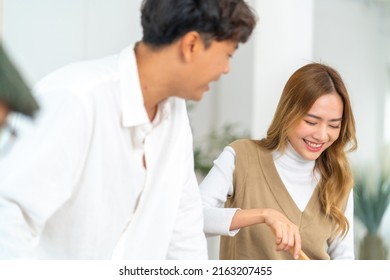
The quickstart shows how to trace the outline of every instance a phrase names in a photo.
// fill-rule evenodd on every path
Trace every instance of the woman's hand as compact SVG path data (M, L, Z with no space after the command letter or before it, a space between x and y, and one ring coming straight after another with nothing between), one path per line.
M230 228L230 230L234 230L240 228L257 224L265 223L271 229L275 236L276 250L280 250L291 251L293 255L294 259L298 259L301 248L301 238L299 232L298 227L288 219L285 215L278 211L273 209L267 208L262 209L242 209L237 211L233 217Z
M268 225L271 229L275 236L276 249L279 250L292 251L294 259L298 259L301 248L301 239L299 231L297 226L293 223L284 215L280 212L273 209L267 209L263 209L264 223Z

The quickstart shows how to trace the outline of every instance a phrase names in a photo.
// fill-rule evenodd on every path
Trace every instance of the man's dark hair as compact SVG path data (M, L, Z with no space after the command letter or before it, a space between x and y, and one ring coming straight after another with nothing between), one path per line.
M174 42L190 31L197 31L201 35L207 47L212 39L219 41L227 40L231 40L244 43L248 40L256 24L256 15L244 0L143 0L141 11L141 21L143 29L143 42L152 46L157 47L168 45Z

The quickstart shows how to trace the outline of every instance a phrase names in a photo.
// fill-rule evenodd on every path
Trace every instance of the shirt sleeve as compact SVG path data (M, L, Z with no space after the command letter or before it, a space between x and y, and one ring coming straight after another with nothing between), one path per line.
M205 236L203 232L203 217L201 205L201 201L195 174L191 177L189 181L184 187L181 196L178 214L176 220L174 229L168 252L167 259L196 260L204 260L208 258L207 251L207 244Z
M224 205L228 197L233 194L233 174L235 167L235 151L229 146L227 146L215 161L212 168L200 185L200 190L202 201L204 217L204 229L206 236L226 235L230 236L234 236L239 230L230 231L229 229L234 215L238 208L224 208Z
M328 252L332 260L355 259L354 250L354 236L353 211L354 207L353 200L353 191L351 191L347 204L346 209L344 214L348 220L349 224L349 230L347 234L344 239L342 237L338 237L332 241L329 245Z
M183 129L185 131L182 143L186 143L181 153L183 153L183 161L178 163L181 168L182 172L180 172L182 176L178 176L176 180L181 180L182 185L179 204L172 235L167 254L166 259L171 260L208 260L207 243L203 228L203 217L201 199L197 180L194 169L194 161L191 128L188 121Z
M18 137L11 150L5 156L0 158L0 259L28 258L34 247L39 241L40 235L47 220L70 198L81 171L87 139L86 113L85 106L77 98L65 93L54 93L39 99L41 109L37 118L33 123L21 121L17 127Z

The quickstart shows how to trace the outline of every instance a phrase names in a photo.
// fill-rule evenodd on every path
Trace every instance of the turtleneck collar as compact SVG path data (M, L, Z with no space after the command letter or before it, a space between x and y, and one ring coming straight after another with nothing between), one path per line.
M296 152L289 142L285 151L286 152L274 151L272 154L275 166L284 185L300 211L304 211L319 181L320 175L314 170L315 164L315 160L309 160L305 159Z
M306 174L309 172L313 172L315 164L315 160L309 160L305 159L296 152L289 142L288 143L286 149L283 154L277 150L271 153L276 164L283 168L297 173L297 175L300 174Z

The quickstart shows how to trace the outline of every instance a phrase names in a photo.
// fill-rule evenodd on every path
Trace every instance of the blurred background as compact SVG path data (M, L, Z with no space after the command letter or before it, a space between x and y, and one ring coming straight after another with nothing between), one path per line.
M206 93L201 103L189 102L188 106L194 137L196 164L200 182L215 158L230 141L242 137L263 138L270 123L284 85L291 74L302 65L312 61L325 63L337 69L342 76L350 93L357 126L358 150L349 156L356 176L356 182L361 188L356 191L355 209L356 215L355 228L356 258L369 259L390 259L390 214L387 207L389 203L390 144L390 0L252 0L248 3L253 7L259 18L258 25L249 43L240 46L232 61L231 72L212 85L210 92ZM140 0L0 0L0 30L5 47L13 61L30 86L50 72L73 61L95 58L116 53L133 42L141 39L142 33L140 23ZM218 259L218 237L209 238L210 259Z

